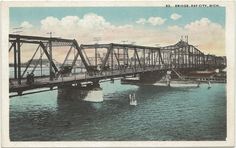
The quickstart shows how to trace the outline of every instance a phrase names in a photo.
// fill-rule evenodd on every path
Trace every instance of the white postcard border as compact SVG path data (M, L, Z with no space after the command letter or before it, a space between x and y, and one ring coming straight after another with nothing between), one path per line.
M234 60L235 52L235 11L234 2L212 1L170 1L166 2L162 1L140 1L142 0L134 1L92 1L63 1L59 2L55 1L46 1L34 2L30 1L12 2L2 2L1 9L1 50L1 78L2 110L2 133L1 137L2 141L2 145L5 147L79 147L129 147L155 147L159 146L164 147L188 147L192 146L197 147L211 147L215 146L219 147L228 146L232 146L234 143L234 108L235 72L235 58ZM66 141L54 142L41 142L37 141L31 142L11 142L9 139L9 95L8 91L9 86L8 79L8 70L9 72L8 63L8 45L9 23L9 7L41 7L45 6L56 7L78 7L89 6L93 7L104 6L152 6L164 6L171 3L180 4L218 4L226 7L226 36L226 45L227 67L227 141L144 141L130 142L118 141L80 142L70 142Z

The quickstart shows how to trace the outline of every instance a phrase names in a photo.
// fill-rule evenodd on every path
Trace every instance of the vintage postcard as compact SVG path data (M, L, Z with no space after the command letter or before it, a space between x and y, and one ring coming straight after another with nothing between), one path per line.
M227 2L217 1L167 1L59 1L43 1L39 2L27 1L15 2L7 1L1 3L1 67L2 135L1 139L3 147L162 147L226 147L234 146L234 123L235 45L235 4L232 0Z

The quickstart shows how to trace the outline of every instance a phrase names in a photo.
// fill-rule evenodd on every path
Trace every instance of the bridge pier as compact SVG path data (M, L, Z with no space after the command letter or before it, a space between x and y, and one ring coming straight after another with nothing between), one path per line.
M143 83L153 84L154 83L157 81L161 80L161 79L165 74L166 76L166 70L161 70L159 71L148 72L142 73L138 76L140 77L140 82Z
M95 81L91 83L82 84L80 83L76 83L72 85L62 86L58 87L58 99L69 100L87 101L90 102L102 102L103 100L103 93L102 89L99 84L99 81Z
M20 96L22 96L23 91L19 91L16 93Z
M124 83L139 84L153 84L158 81L165 75L166 75L166 70L159 70L161 71L146 72L139 74L134 75L134 77L132 78L125 78L121 79L121 82Z

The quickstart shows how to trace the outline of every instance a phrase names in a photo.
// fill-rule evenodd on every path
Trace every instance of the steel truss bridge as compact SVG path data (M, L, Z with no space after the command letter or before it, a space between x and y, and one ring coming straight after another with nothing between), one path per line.
M127 44L118 44L114 43L106 44L90 44L88 45L80 44L74 39L67 39L51 37L31 36L11 34L9 36L9 53L13 54L13 75L9 80L9 93L16 92L20 95L25 91L40 88L51 88L66 85L79 84L83 82L92 82L97 83L101 80L105 79L116 78L135 75L138 74L144 74L147 72L161 72L173 69L178 70L195 70L218 69L222 69L226 67L226 58L221 56L217 56L209 54L205 54L199 50L199 49L185 41L181 40L177 43L173 45L162 47L152 47ZM35 69L42 69L42 57L45 56L48 62L47 74L43 74L34 76L34 83L28 85L26 78L28 73L35 72ZM38 46L34 49L30 49L34 51L34 53L30 59L25 63L21 62L24 55L24 49L22 45L26 44ZM54 53L57 50L61 50L57 48L68 48L68 50L63 61L61 64L57 64ZM79 68L84 69L79 72L74 69ZM67 67L67 72L65 72L65 67ZM39 54L38 58L35 57Z

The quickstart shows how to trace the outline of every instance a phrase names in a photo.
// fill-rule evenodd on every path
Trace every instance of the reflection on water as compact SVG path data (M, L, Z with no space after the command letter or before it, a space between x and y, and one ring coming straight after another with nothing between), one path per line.
M132 85L121 85L118 80L114 83L106 82L101 84L105 100L101 103L84 102L79 99L57 99L57 97L63 97L56 91L46 92L13 98L10 101L10 136L11 140L18 141L40 140L44 141L67 140L149 140L225 140L226 134L226 97L225 84L212 84L212 89L207 89L208 85L202 85L198 88L170 88L147 85L138 86ZM129 100L128 95L135 92L139 104L135 107L129 105Z

